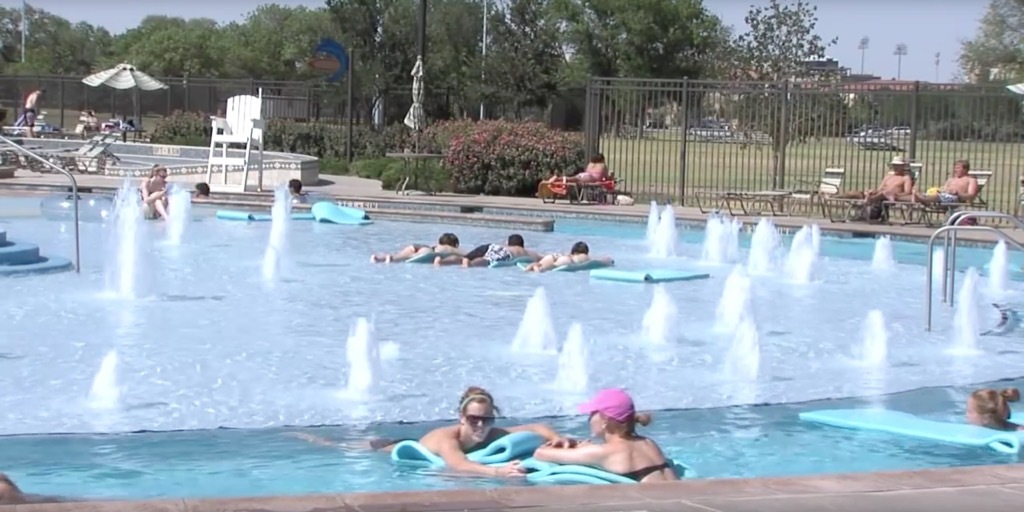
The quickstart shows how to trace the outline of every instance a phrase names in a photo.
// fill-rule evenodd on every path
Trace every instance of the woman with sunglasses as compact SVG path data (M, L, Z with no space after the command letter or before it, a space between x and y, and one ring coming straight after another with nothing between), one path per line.
M643 483L679 480L675 470L658 445L652 440L635 433L636 424L647 426L651 420L650 414L636 413L632 398L622 389L604 389L590 401L578 407L580 412L588 415L592 435L603 440L601 444L579 443L569 440L557 440L539 448L534 455L535 459L552 463L590 466Z
M492 395L482 387L470 386L462 395L459 402L459 418L457 424L432 430L416 441L427 450L443 459L446 467L458 472L497 477L511 477L524 476L526 471L517 460L501 466L490 466L474 462L468 459L466 455L484 447L511 433L528 431L533 432L544 438L549 444L566 445L576 442L563 437L546 425L540 423L508 427L493 427L499 410L495 404ZM390 452L393 447L406 439L375 439L370 442L370 447L375 450ZM328 441L308 434L297 434L300 438L319 444L334 445Z

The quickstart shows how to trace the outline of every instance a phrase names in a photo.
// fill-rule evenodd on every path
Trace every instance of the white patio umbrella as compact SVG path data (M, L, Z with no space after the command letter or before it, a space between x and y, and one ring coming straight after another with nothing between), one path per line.
M99 87L105 85L112 88L122 90L134 89L132 97L134 110L133 117L138 124L138 128L142 129L137 94L137 90L150 91L168 89L167 85L127 63L122 63L112 68L90 75L82 80L84 84L94 87Z
M412 104L404 120L404 124L417 132L423 129L427 125L422 103L423 99L423 69L422 58L418 57L411 74L413 78L412 95Z

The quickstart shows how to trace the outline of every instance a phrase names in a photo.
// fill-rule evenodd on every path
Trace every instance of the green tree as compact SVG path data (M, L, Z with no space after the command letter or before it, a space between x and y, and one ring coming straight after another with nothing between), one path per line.
M503 99L511 105L517 118L521 117L521 109L525 107L546 108L549 99L558 89L560 79L559 74L564 64L564 57L560 47L559 30L557 22L550 14L547 0L512 0L506 10L500 10L489 19L491 33L486 64L486 77L484 83L489 96Z
M999 82L1014 80L1024 77L1024 0L991 0L974 37L963 43L959 62L964 76L973 81L985 82L992 80Z
M18 73L74 75L88 74L94 66L95 61L109 54L113 37L104 29L85 23L71 24L68 20L44 10L31 7L27 9L28 27L25 52L26 58L25 64L20 62L22 25L20 9L12 9L0 8L0 37L4 41L8 56L18 62L10 63L11 71Z
M625 0L554 0L555 13L563 24L564 44L568 52L584 62L590 75L612 77L662 78L670 79L703 77L721 31L721 21L706 9L700 0L644 0L640 2Z
M311 73L303 64L311 55L318 40L326 36L334 36L333 25L323 9L310 9L303 7L288 7L274 4L260 6L248 15L243 23L233 23L223 28L228 50L225 66L229 74L242 77L256 77L267 80L295 80L310 77Z
M177 77L189 76L210 77L221 77L228 74L227 53L230 49L225 33L214 20L203 18L186 19L163 16L148 16L135 28L129 30L116 39L114 57L131 63L141 70L156 76Z
M736 37L731 51L734 71L731 78L736 80L762 82L748 86L741 94L732 95L736 128L748 135L751 140L767 139L772 149L772 186L779 189L785 186L784 154L788 143L823 136L834 136L845 124L845 106L842 96L835 90L835 77L816 73L807 63L823 59L827 48L836 43L837 39L825 40L815 32L817 21L816 6L802 0L783 5L779 0L771 0L766 6L752 6L745 18L748 31Z

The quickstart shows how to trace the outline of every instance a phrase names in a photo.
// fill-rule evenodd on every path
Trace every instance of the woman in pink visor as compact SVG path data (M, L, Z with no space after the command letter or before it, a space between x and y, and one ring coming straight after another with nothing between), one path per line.
M645 426L651 423L651 415L636 413L632 398L623 389L606 389L601 391L590 401L578 407L581 413L590 415L589 421L592 435L603 439L604 443L596 444L563 440L551 442L535 451L534 457L538 460L561 464L585 465L594 467L635 480L640 483L679 480L678 476L658 445L654 441L636 434L635 429L637 424Z

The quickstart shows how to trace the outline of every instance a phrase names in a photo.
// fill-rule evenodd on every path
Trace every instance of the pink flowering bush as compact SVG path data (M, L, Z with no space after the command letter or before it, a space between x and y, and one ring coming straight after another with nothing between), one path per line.
M584 161L583 141L580 134L553 130L542 123L497 121L469 122L462 121L441 124L431 129L431 138L444 148L444 139L448 140L444 166L450 173L454 191L460 193L515 196L533 196L539 181L555 174L574 174L582 168Z

